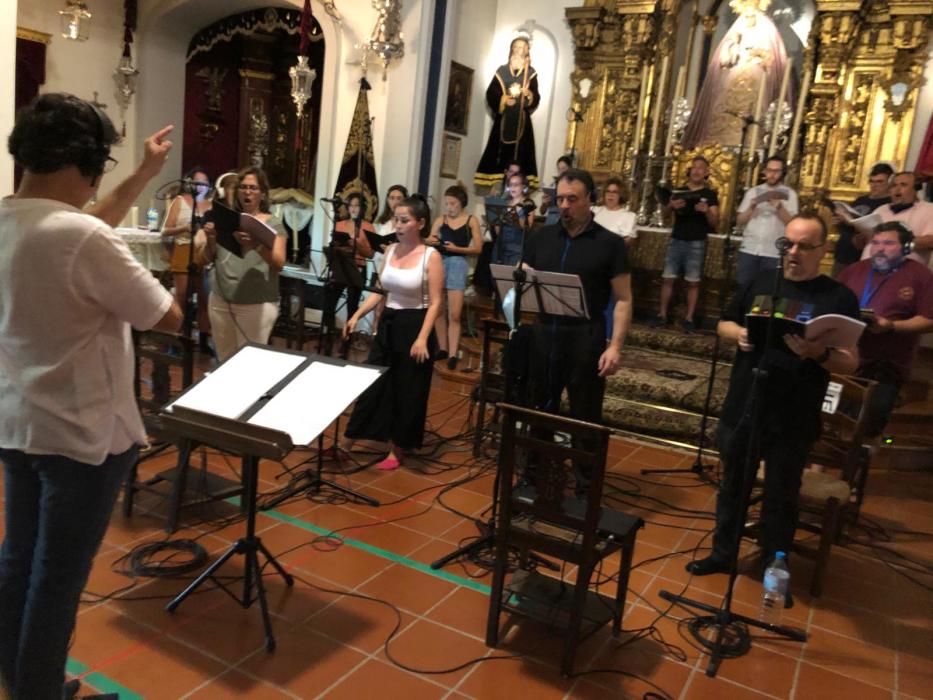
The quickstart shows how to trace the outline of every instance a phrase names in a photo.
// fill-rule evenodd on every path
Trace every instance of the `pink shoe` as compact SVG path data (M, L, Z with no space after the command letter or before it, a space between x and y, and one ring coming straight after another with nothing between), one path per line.
M390 455L378 463L377 462L376 468L380 470L387 471L398 469L401 465L400 460L393 455Z

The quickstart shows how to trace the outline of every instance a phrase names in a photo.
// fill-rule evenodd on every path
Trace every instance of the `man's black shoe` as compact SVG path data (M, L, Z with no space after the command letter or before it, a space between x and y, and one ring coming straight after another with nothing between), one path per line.
M729 563L711 556L706 558L689 562L685 567L687 572L695 576L704 576L717 573L729 573Z

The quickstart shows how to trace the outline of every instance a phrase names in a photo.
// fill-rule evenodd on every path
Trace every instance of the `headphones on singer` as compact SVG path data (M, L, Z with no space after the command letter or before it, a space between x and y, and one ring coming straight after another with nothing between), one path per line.
M108 116L96 105L88 101L82 101L93 114L96 127L96 146L88 157L88 167L93 169L98 177L103 176L107 161L110 156L110 146L116 139L116 131Z
M892 221L883 223L877 226L874 231L876 233L892 231L897 233L903 256L907 257L913 252L915 244L915 237L911 228L902 222L898 221Z

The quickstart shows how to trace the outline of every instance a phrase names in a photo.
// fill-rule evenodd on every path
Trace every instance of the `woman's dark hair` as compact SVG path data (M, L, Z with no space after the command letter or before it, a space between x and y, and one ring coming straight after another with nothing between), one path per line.
M261 212L270 213L268 192L270 188L267 177L263 169L255 166L249 166L237 171L237 177L238 187L243 182L244 178L250 175L255 177L260 188L261 198L259 208ZM235 200L235 209L242 210L238 196Z
M422 238L426 238L430 234L431 218L431 212L425 196L419 193L414 193L401 201L397 206L408 208L412 215L417 220L422 220L424 223L420 230L420 234Z
M383 211L375 222L379 224L384 224L391 220L393 213L388 203L388 196L394 191L401 192L403 198L407 198L409 195L407 188L403 185L397 184L389 188L386 193L386 198Z
M366 202L364 196L359 192L352 192L346 196L346 205L349 206L354 200L358 201L360 209L360 218L364 218L366 214Z
M77 167L82 176L96 178L103 174L110 152L110 147L118 140L118 135L109 117L97 107L72 95L64 93L47 93L39 96L20 111L8 140L8 150L16 162L28 171L39 174L50 174L71 166Z
M568 169L573 167L573 158L569 155L562 155L556 160L557 164L563 163L567 165Z
M468 196L465 188L462 185L456 184L447 188L444 194L445 196L454 198L458 200L462 208L466 208L468 201Z
M609 187L614 185L619 188L619 198L620 204L625 204L629 198L629 192L622 179L618 177L614 176L607 179L602 190L603 200L605 203L605 195Z

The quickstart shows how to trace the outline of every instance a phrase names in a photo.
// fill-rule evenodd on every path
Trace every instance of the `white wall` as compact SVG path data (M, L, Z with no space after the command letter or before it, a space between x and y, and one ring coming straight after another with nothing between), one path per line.
M19 26L51 34L52 38L47 50L46 67L46 82L41 88L43 92L68 92L90 101L97 91L99 101L107 105L105 110L119 131L122 122L113 75L122 54L123 24L123 0L97 0L90 6L93 16L89 24L89 39L83 43L62 38L58 11L64 7L62 0L27 0L19 3L14 15ZM132 105L127 115L127 137L124 144L113 148L112 156L119 161L114 170L105 177L104 188L117 182L131 172L138 156L138 139L135 130L135 110ZM14 60L7 64L4 60L0 65L14 65ZM2 15L7 15L5 6ZM9 84L12 90L13 80Z
M0 134L3 138L3 146L0 150L0 196L5 196L13 190L13 161L6 148L6 137L13 128L14 120L15 53L17 18L17 0L6 0L3 10L0 10Z

